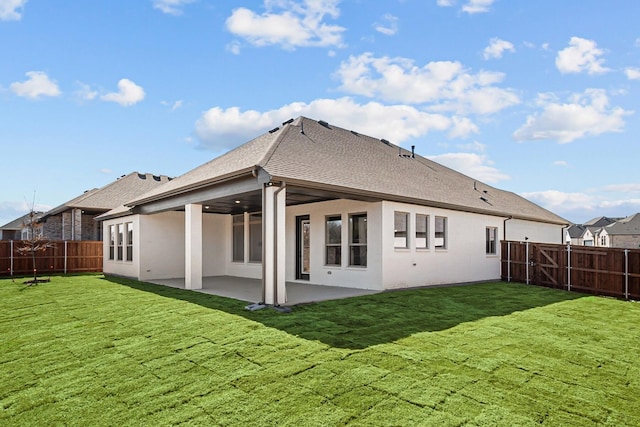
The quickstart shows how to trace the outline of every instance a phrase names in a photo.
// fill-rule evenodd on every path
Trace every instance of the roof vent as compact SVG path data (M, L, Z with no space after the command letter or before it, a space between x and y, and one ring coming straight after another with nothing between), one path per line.
M292 118L282 123L283 127L284 126L293 122L295 120Z
M384 139L379 140L386 145L391 146L391 144L388 140Z
M319 120L318 123L323 126L329 129L331 129L328 123L328 122L321 120Z
M270 134L272 134L278 131L279 129L279 127L276 127L270 130L269 131Z
M161 181L161 177L159 176L153 175L153 179L156 181L160 182Z
M144 174L138 173L138 177L143 180L146 180L147 176L146 178L146 174Z
M350 132L354 135L357 136L361 136L355 131L351 130Z

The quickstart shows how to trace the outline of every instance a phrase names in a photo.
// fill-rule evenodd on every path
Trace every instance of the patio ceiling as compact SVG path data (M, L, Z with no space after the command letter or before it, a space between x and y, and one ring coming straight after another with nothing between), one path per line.
M203 208L203 212L222 214L239 214L245 212L256 212L262 210L262 191L258 190L245 193L207 200L202 202ZM287 186L286 191L286 205L291 206L340 199L348 199L366 201L379 201L368 197L356 196L338 192L325 190L304 188L292 186Z

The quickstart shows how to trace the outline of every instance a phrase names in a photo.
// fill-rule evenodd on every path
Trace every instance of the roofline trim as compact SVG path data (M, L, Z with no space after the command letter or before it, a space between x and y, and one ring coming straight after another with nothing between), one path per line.
M510 213L487 210L458 205L400 196L384 193L380 193L332 185L280 177L275 176L271 176L273 181L286 181L288 186L297 186L311 188L321 190L326 190L359 196L378 199L382 201L390 201L408 203L419 205L465 212L523 220L566 226L571 224L567 221L553 221L529 216Z
M257 176L258 170L262 168L257 165L246 168L206 180L195 183L153 196L142 199L136 199L124 204L124 206L132 208L138 206L169 198L205 188L210 186L219 184L242 177L249 174L255 177Z

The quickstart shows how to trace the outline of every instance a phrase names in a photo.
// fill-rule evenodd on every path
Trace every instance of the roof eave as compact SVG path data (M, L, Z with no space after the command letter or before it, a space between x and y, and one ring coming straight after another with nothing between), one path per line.
M149 197L134 200L124 204L124 206L133 208L134 207L177 196L205 188L214 185L219 184L248 175L256 176L259 166L252 166L231 173L219 176L206 180L172 190Z
M502 217L506 219L514 219L532 221L564 226L569 226L571 223L565 220L561 221L557 221L531 216L510 213L453 204L422 199L375 192L338 186L327 184L293 179L275 176L271 176L271 181L281 181L285 182L289 185L311 188L320 190L335 191L339 193L353 194L355 196L378 199L382 201L390 201L415 204L419 205L472 213Z

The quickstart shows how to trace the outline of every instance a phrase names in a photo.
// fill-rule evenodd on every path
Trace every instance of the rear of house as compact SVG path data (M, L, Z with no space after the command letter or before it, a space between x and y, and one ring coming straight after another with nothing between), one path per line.
M101 217L104 233L104 273L149 280L184 277L186 288L201 288L203 276L230 276L262 279L269 303L282 303L286 299L285 282L293 282L379 290L429 285L499 279L500 275L500 239L562 243L564 236L565 220L516 195L484 184L390 143L306 118L284 122L282 128L275 129Z

